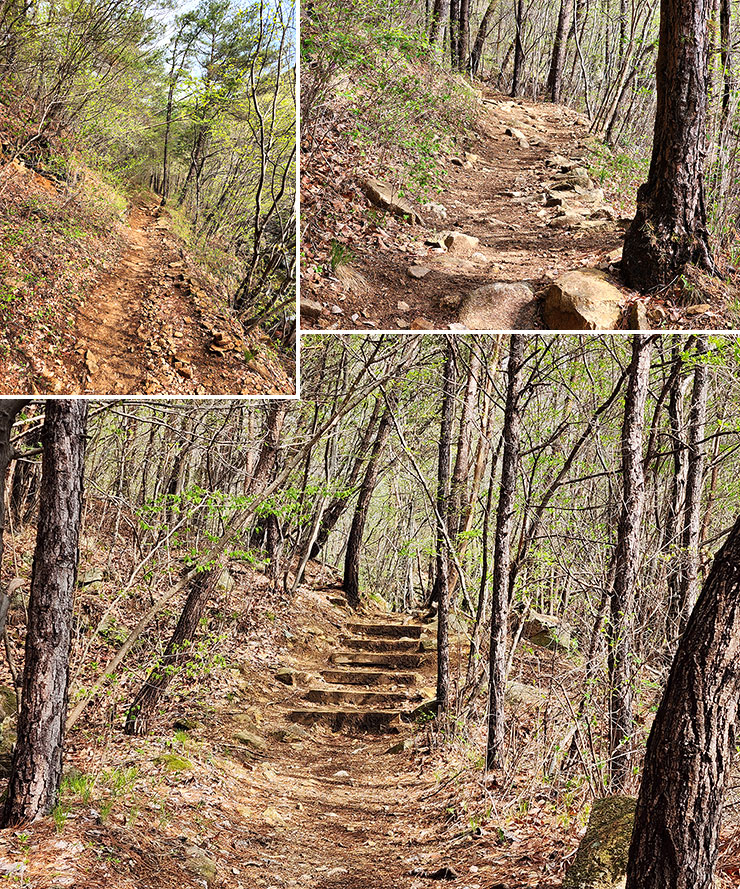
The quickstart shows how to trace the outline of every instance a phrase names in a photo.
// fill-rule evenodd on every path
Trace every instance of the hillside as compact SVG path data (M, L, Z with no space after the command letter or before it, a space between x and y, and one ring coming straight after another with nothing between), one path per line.
M4 393L93 394L292 394L295 389L295 210L294 206L295 98L288 67L294 32L291 4L242 12L229 2L204 0L183 13L155 1L142 8L131 0L115 5L75 2L31 6L3 19L0 52L0 237L4 255L0 267L0 362Z
M129 199L89 169L78 168L81 184L74 187L7 159L0 173L4 194L2 286L4 290L0 368L2 393L93 394L292 394L296 389L293 363L277 352L272 339L258 329L246 333L230 308L226 286L204 268L201 260L175 231L179 226L157 196L141 188Z

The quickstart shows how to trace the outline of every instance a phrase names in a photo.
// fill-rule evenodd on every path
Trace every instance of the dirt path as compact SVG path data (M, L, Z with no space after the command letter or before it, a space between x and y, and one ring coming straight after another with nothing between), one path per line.
M170 231L166 213L156 206L140 205L132 209L125 234L127 246L115 269L101 279L80 308L76 322L77 371L81 394L159 394L182 395L198 394L292 394L295 385L267 348L259 331L245 338L238 323L228 310L226 293L192 263L176 236Z
M443 329L460 324L460 308L470 291L495 282L528 284L532 291L509 289L488 306L489 329L537 329L546 327L542 316L541 295L551 279L566 270L603 263L610 252L621 246L623 231L611 207L601 208L606 201L598 183L565 192L559 204L550 194L568 173L547 161L558 155L579 175L588 158L587 130L583 118L566 107L507 100L490 94L480 104L476 131L465 146L447 160L443 192L419 210L423 224L409 225L388 215L379 236L383 248L361 253L349 268L337 270L336 282L319 295L325 306L318 321L302 318L318 328ZM453 230L479 240L474 246L435 246L433 242ZM421 265L424 277L413 278L408 269ZM571 209L576 214L562 218Z

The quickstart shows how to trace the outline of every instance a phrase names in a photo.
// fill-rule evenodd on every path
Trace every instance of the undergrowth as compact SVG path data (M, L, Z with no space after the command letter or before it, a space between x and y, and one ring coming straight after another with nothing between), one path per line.
M320 145L333 119L337 100L342 104L350 124L349 133L357 144L396 177L403 190L422 198L439 187L443 172L438 157L452 137L469 129L473 122L473 90L461 79L444 70L420 23L413 20L400 0L382 4L375 0L362 0L349 6L336 0L318 0L304 17L302 36L302 124L304 144L309 153Z

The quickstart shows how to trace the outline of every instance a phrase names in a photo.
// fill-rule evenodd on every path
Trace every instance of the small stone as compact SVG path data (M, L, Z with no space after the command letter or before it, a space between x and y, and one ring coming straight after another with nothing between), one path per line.
M238 731L233 736L236 741L255 750L262 751L266 750L266 743L262 738L248 731Z
M284 667L275 672L275 679L284 684L290 686L294 686L296 683L296 671L288 667Z
M410 266L407 270L407 274L411 277L415 279L420 279L424 277L431 271L429 268L419 265L414 265Z
M397 306L398 311L402 312L406 312L410 311L410 305L407 303L403 301L398 301Z
M696 304L688 307L684 310L686 315L690 316L694 316L703 314L711 309L711 305L707 304Z
M342 315L344 314L342 308L335 304L331 306L331 313L334 315Z
M319 318L322 313L322 307L320 303L306 298L302 298L300 304L300 309L301 315L311 320Z
M444 239L444 243L449 252L462 253L474 251L480 242L478 238L470 236L458 231L454 231L447 234Z
M411 323L410 328L416 330L434 330L435 326L430 322L426 319L422 317L416 317Z

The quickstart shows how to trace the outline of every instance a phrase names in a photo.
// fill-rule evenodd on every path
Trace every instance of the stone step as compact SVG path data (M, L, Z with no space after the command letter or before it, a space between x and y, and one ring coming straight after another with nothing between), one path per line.
M399 706L409 702L409 698L404 692L392 692L360 691L348 689L334 689L312 688L305 695L305 700L314 703L330 705L335 704L349 704L357 706L371 706L381 708ZM416 699L420 699L418 693Z
M419 641L412 639L372 639L341 636L340 640L348 649L352 650L370 652L385 652L396 653L417 652L421 650Z
M341 651L333 653L330 657L330 662L336 665L347 666L362 666L383 668L393 670L397 668L405 669L420 667L425 657L420 653L391 653L373 652Z
M362 731L380 734L399 731L391 723L398 720L400 713L396 710L378 710L362 711L337 708L323 708L321 709L304 709L291 711L288 718L293 722L308 726L319 724L327 725L334 731Z
M358 685L374 686L387 684L392 685L413 686L417 680L415 673L375 670L358 670L328 669L321 671L321 675L324 680L333 684Z
M423 628L419 625L413 625L390 623L377 624L351 623L347 625L348 632L358 635L363 635L371 637L390 638L406 638L419 639Z

